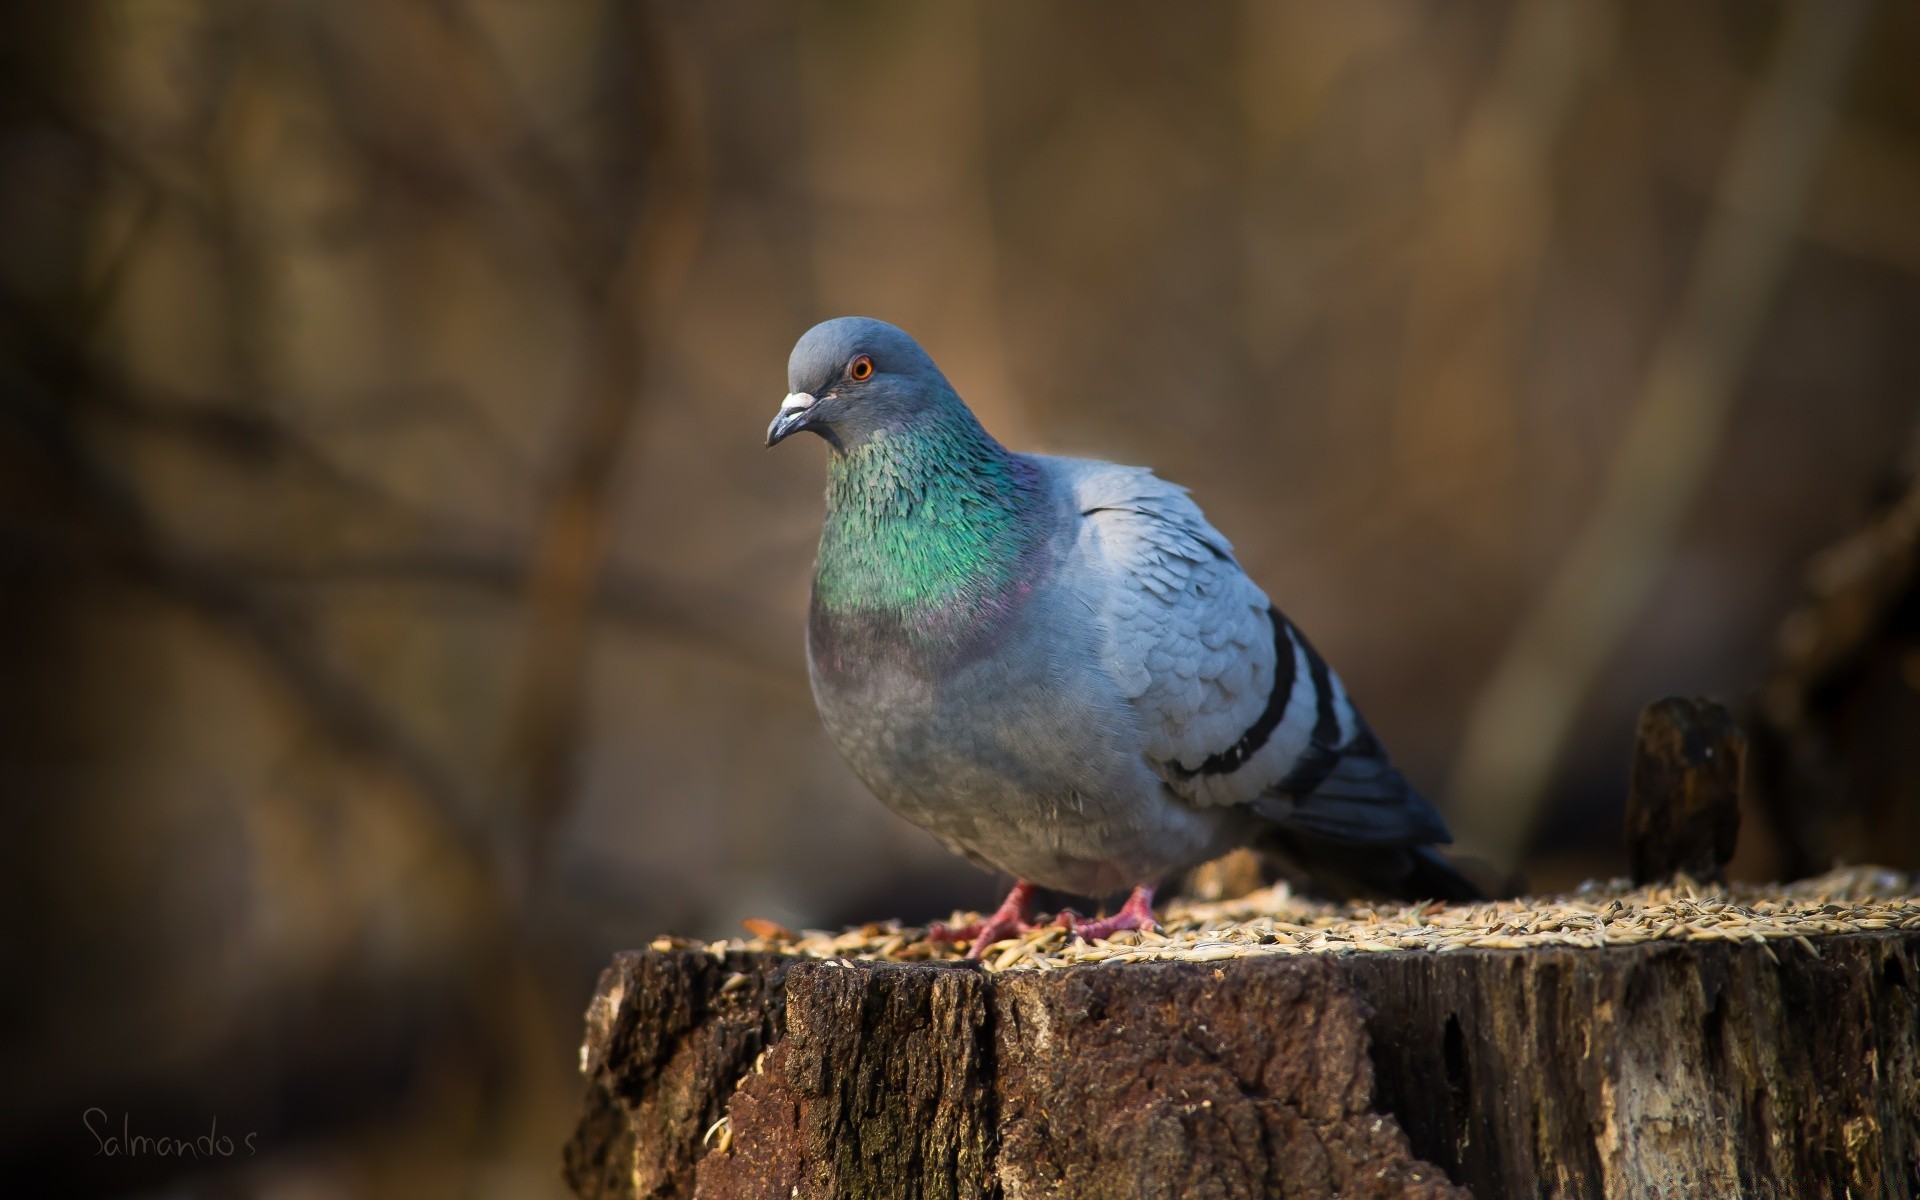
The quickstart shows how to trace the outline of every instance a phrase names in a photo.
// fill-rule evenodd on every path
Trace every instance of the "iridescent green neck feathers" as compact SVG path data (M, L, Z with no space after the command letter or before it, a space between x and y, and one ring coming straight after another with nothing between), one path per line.
M1035 470L989 437L963 408L902 427L882 428L830 458L826 516L816 569L815 604L830 613L890 615L910 628L949 630L1004 607L1027 578L1041 537L1039 482Z

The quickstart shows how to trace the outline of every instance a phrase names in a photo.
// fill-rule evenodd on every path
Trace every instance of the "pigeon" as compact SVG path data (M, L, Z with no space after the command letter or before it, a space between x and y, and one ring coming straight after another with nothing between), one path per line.
M838 317L807 330L790 353L787 394L766 434L769 448L804 430L828 443L826 510L812 584L806 643L811 685L823 725L854 772L881 801L970 861L1018 880L998 911L972 926L933 930L978 954L998 940L1043 927L1032 915L1038 886L1089 897L1130 892L1118 913L1092 922L1064 912L1054 922L1087 939L1154 927L1153 891L1165 877L1245 845L1280 854L1337 891L1431 900L1477 900L1481 893L1432 847L1451 840L1441 817L1395 768L1326 661L1249 576L1185 490L1137 466L1009 451L986 431L927 353L907 332L874 318Z

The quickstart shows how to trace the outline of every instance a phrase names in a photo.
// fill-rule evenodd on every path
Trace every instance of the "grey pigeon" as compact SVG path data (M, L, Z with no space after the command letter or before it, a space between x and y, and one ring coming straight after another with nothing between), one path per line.
M807 642L812 687L824 725L855 772L882 801L974 863L1012 873L1019 881L999 911L975 928L940 931L982 948L1031 924L1034 884L1091 897L1133 889L1121 912L1103 921L1064 923L1088 938L1152 925L1152 888L1165 876L1247 844L1282 853L1315 877L1354 890L1409 898L1476 899L1479 892L1430 846L1451 840L1442 819L1393 766L1322 657L1245 573L1185 490L1137 467L1008 451L986 432L929 356L902 330L872 318L842 317L812 327L791 351L787 396L766 435L769 447L804 429L830 444L825 518L813 582Z

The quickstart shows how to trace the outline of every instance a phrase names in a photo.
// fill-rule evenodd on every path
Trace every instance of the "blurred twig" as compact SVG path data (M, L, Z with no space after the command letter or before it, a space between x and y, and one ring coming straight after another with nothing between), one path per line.
M1593 514L1506 651L1470 715L1466 738L1449 789L1452 815L1463 846L1510 868L1536 825L1550 776L1583 699L1651 590L1724 435L1733 389L1771 300L1793 241L1796 222L1818 165L1839 93L1870 10L1867 0L1834 0L1785 9L1776 54L1738 134L1676 321L1658 350Z
M291 420L265 407L224 398L185 396L117 377L107 386L100 386L75 399L90 411L146 433L180 439L204 452L263 473L289 467L305 475L307 480L346 498L378 506L386 515L403 517L421 531L439 533L464 524L454 513L425 509L399 497L374 480L341 464L311 433L312 422ZM386 420L397 421L414 396L399 391L385 395ZM98 385L116 370L109 362L92 362L88 368Z
M668 636L704 649L783 688L805 690L805 679L794 672L791 653L743 639L739 634L761 615L747 610L731 595L694 587L643 571L609 566L600 572L592 602L592 614L641 634ZM451 587L515 598L525 597L531 568L505 554L440 546L403 548L388 552L339 555L296 561L255 555L219 563L239 576L265 584L319 585L365 583L410 583Z

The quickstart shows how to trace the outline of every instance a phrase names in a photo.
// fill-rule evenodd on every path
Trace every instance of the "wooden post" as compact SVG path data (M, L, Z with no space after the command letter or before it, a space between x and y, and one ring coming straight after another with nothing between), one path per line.
M1710 700L1668 697L1645 707L1638 722L1626 823L1631 876L1636 884L1654 883L1682 872L1697 881L1719 882L1734 850L1739 828L1739 800L1747 742L1726 708Z

